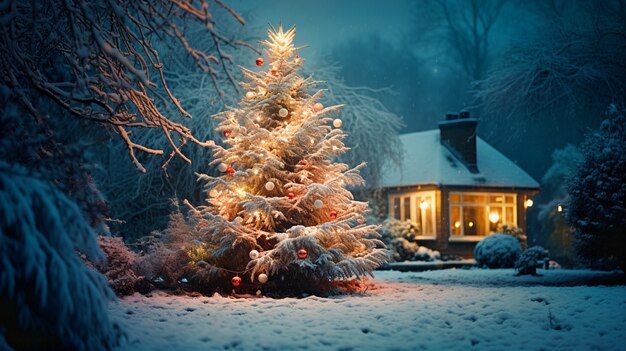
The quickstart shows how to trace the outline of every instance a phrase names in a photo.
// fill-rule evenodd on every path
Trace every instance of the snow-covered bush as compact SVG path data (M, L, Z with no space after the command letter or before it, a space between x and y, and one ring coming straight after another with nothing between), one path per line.
M193 223L188 222L178 206L170 216L168 226L164 231L155 231L150 235L142 238L138 243L141 249L142 256L137 258L133 266L137 274L144 276L154 285L159 288L176 289L186 280L196 274L196 267L203 268L209 259L209 253L216 248L209 245L210 241L209 235L203 234L196 229Z
M106 266L100 267L100 271L105 275L110 286L118 295L123 296L130 295L137 291L144 293L148 292L151 288L150 283L145 280L143 276L137 274L134 267L138 258L137 254L129 250L120 237L103 236L99 236L98 241L101 248L105 253L107 260Z
M475 259L479 266L491 268L510 268L514 267L515 263L522 251L518 240L514 236L499 233L488 236L477 243L474 253Z
M566 218L575 229L574 233L576 250L585 259L595 261L605 259L612 260L618 264L626 271L626 118L623 110L612 106L608 119L603 122L598 132L588 136L581 147L584 157L583 161L575 175L569 181L570 202L566 209Z
M410 222L389 218L383 222L380 232L382 241L386 244L388 249L392 250L393 259L396 261L431 261L440 259L441 255L438 251L432 250L424 246L419 246L415 241L419 229Z
M517 275L536 275L536 272L538 261L547 259L548 255L547 251L543 247L539 246L533 246L524 251L519 257L515 264L515 268L517 271Z
M498 227L498 233L509 235L517 239L522 249L524 250L528 247L527 242L527 236L521 228L515 226L511 226L504 224Z
M103 276L86 265L76 252L82 253L95 263L104 258L98 246L94 232L77 205L53 186L28 175L27 170L0 162L0 312L0 329L11 348L18 349L110 350L118 344L122 335L118 325L109 319L107 301L115 297Z

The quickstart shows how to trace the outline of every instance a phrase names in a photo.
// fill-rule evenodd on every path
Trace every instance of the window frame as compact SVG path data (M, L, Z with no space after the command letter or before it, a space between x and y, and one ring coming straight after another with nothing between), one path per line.
M412 224L417 226L417 211L421 210L420 216L423 223L419 223L420 233L416 235L416 238L420 240L432 240L436 239L437 233L437 193L434 189L427 191L423 191L399 193L389 194L388 201L389 205L389 218L395 218L403 221L408 220ZM419 208L418 203L429 197L431 200L430 204L431 208L430 218L432 225L432 233L425 233L425 229L427 226L425 221L428 216L423 213L428 210ZM407 220L405 206L405 199L410 198L410 213ZM399 209L400 215L396 216L394 203L397 198L400 204Z
M502 224L518 226L517 201L517 193L503 192L493 192L451 191L447 194L448 198L448 210L449 220L448 231L449 241L478 241L492 234L489 230L490 226L489 215L492 211L492 208L499 208L503 217L499 220ZM488 232L483 235L465 235L464 221L464 207L471 207L482 207L485 211L485 223L483 223ZM459 235L453 235L453 222L452 215L453 207L459 208L459 214L461 226L459 227L460 231ZM464 195L477 196L483 196L486 201L481 203L473 202L464 202ZM502 202L492 202L490 198L502 196ZM513 220L509 220L507 212L507 208L511 208ZM458 196L459 201L455 202L451 201L453 196ZM507 202L507 197L512 198L512 202Z

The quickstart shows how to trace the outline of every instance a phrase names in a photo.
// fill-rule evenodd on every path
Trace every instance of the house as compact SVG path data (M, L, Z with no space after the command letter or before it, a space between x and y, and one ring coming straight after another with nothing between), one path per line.
M476 135L477 119L471 118L469 111L458 114L448 114L445 121L439 122L439 129L400 135L400 139L404 149L404 163L401 170L389 171L382 176L382 185L388 200L389 217L412 222L418 230L418 243L445 254L472 257L476 243L486 236L494 233L503 225L518 227L526 233L526 208L532 205L531 197L539 191L539 184L529 175L512 161Z

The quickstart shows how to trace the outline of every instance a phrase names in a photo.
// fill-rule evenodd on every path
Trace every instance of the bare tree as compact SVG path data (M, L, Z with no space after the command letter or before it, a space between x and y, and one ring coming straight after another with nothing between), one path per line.
M626 1L601 2L551 2L540 3L536 9L539 14L549 19L539 35L511 49L491 73L475 87L475 93L481 101L484 115L496 118L505 123L515 122L513 116L523 117L519 122L528 119L535 120L540 116L551 115L559 119L586 118L590 115L600 116L609 103L623 99L625 95L626 70L623 63L626 58Z
M157 129L163 133L173 150L169 158L177 155L188 163L192 161L180 151L181 146L189 141L204 146L212 144L195 138L189 128L165 115L161 106L172 106L176 114L191 118L190 114L170 90L165 76L163 61L156 48L158 43L166 47L176 46L189 55L198 69L208 75L219 95L224 94L219 75L224 75L234 84L230 71L232 59L224 49L229 46L248 46L244 42L232 39L221 32L215 17L215 12L224 11L242 25L244 19L219 0L210 1L174 0L140 0L134 1L116 0L86 1L76 0L52 1L13 1L0 3L0 74L4 83L26 111L40 120L46 119L44 100L51 101L74 116L109 126L122 138L135 165L141 172L146 171L135 155L136 149L151 154L164 154L163 149L148 147L131 139L131 131L142 128ZM204 27L213 45L210 52L198 50L191 45L186 36L186 30L194 24Z
M470 81L483 79L492 60L492 54L490 44L490 34L501 13L503 7L507 0L469 0L465 1L445 0L423 0L416 3L414 27L413 32L415 38L421 38L434 43L443 44L443 51L452 55L451 69L458 70Z

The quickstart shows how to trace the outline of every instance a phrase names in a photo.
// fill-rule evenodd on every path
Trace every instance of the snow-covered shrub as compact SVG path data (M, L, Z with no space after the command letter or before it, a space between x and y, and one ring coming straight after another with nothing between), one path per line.
M533 246L524 251L519 257L515 264L515 268L517 271L517 275L536 275L536 272L538 261L547 259L547 251L543 247L539 246Z
M115 297L101 274L86 266L77 251L95 262L103 259L102 252L98 246L94 232L77 205L53 186L28 175L25 169L0 162L0 311L0 330L3 330L5 340L14 349L112 350L119 342L122 334L118 325L109 319L107 301Z
M515 226L509 226L505 224L502 225L498 227L498 233L509 235L517 239L522 249L524 250L528 247L527 242L527 237L523 230L522 229Z
M614 260L626 272L626 119L623 109L619 110L613 106L608 119L603 122L598 132L590 135L586 139L581 148L584 158L576 173L570 180L568 189L570 194L569 206L566 206L566 218L575 229L574 233L576 250L584 259L596 261L604 259Z
M165 230L154 232L150 235L142 238L138 243L141 248L142 256L137 258L133 266L137 273L146 277L151 283L160 288L175 289L180 285L181 280L187 279L194 274L195 267L203 267L210 259L208 254L216 248L209 245L210 239L195 228L194 224L188 221L176 205L175 211L170 216L168 226Z
M441 259L440 253L423 246L418 245L415 241L419 229L410 222L389 218L383 222L380 232L382 241L386 244L388 249L392 250L393 259L396 261L429 261Z
M475 259L479 266L491 268L510 268L514 267L515 263L522 251L518 240L512 236L505 234L495 234L488 236L477 243L474 253Z
M150 284L146 282L143 276L137 274L134 267L138 257L137 254L129 250L120 237L99 236L98 241L101 248L105 253L107 260L107 265L99 269L106 277L110 286L118 295L123 296L130 295L138 291L146 294L150 289Z

